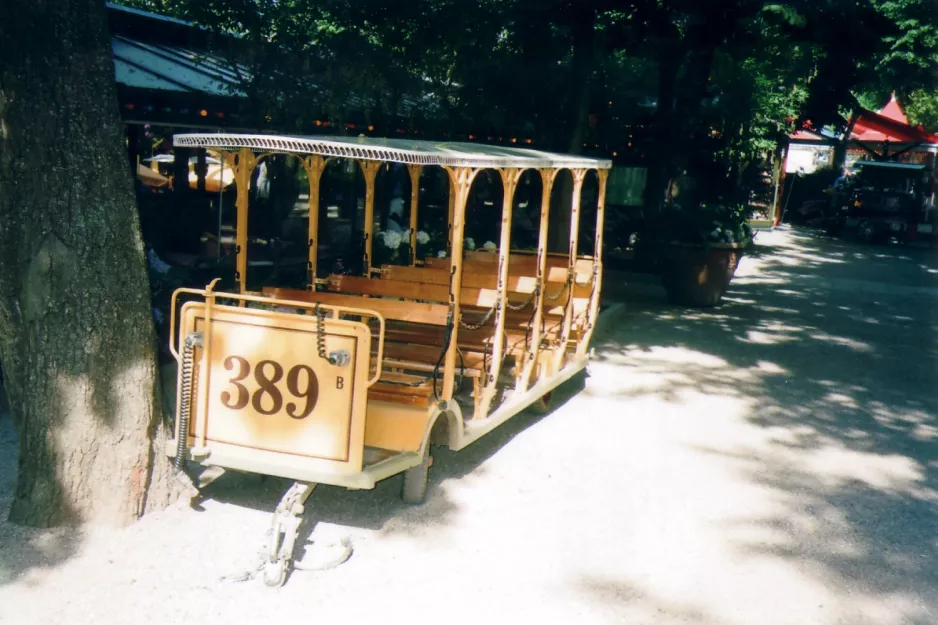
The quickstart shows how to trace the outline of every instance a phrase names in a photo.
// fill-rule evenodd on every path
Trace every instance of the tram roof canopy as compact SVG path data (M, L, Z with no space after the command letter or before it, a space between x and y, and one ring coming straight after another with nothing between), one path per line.
M462 167L498 168L565 168L610 169L612 160L552 153L529 149L456 142L439 142L405 139L354 137L264 135L220 133L175 134L174 145L180 147L206 148L231 151L246 148L256 151L296 153L397 163Z

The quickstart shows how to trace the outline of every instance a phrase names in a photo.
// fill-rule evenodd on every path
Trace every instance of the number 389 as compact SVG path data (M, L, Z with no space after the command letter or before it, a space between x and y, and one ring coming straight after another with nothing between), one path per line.
M254 368L254 378L259 388L252 393L241 383L251 374L251 365L245 358L238 356L228 356L223 363L227 371L235 371L235 375L228 380L236 392L223 391L220 396L223 405L232 410L242 410L250 403L254 410L263 415L272 415L280 412L284 405L284 398L278 384L284 377L284 369L282 365L273 360L261 360ZM300 410L300 402L288 401L286 405L286 412L292 419L304 419L312 413L318 400L319 386L317 377L312 369L308 365L299 364L286 371L286 388L293 399L306 401Z

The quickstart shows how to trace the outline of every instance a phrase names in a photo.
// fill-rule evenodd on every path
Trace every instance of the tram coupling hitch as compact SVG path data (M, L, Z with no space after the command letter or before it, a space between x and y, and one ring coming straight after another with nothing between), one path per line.
M342 367L350 363L350 353L346 350L335 350L329 353L328 359L329 363L335 366Z

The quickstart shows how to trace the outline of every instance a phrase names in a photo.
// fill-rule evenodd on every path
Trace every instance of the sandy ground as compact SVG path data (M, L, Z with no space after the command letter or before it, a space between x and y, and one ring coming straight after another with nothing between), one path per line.
M324 623L615 623L736 625L931 624L938 622L938 283L938 262L930 251L893 247L864 247L814 238L802 232L762 232L758 252L744 260L722 308L692 312L666 305L660 288L606 279L607 297L628 302L596 345L598 356L582 393L572 384L550 416L523 414L461 453L437 452L427 504L409 508L399 501L400 478L391 478L369 493L320 486L313 494L306 519L314 541L349 535L356 549L350 560L334 570L295 573L282 589L219 580L250 562L287 481L228 473L209 486L198 509L174 507L122 530L38 531L0 523L0 623L71 623L265 623L283 619ZM14 435L8 416L0 418L0 512L6 512L15 468Z

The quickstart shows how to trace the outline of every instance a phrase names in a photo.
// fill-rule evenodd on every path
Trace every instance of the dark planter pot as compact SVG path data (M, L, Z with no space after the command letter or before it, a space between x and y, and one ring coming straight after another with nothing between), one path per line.
M718 305L735 272L743 252L742 246L734 244L712 244L707 246L688 244L671 243L664 245L661 272L662 282L670 302L678 305L698 307L710 307Z

